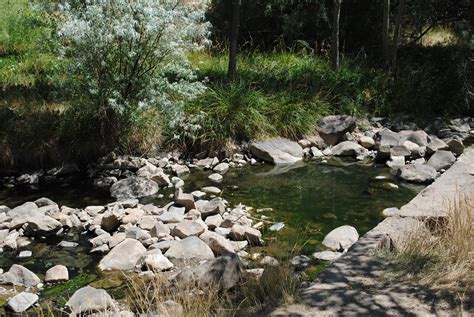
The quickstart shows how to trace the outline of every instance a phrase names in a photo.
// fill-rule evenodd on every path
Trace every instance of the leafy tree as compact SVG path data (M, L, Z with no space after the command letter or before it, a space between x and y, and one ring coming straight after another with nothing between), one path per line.
M63 41L65 56L72 59L72 74L76 75L78 83L75 90L78 97L85 96L96 108L97 112L106 116L112 115L127 119L136 110L143 110L158 106L163 113L170 115L172 125L179 123L182 118L182 114L184 101L195 97L205 89L203 83L197 80L187 56L189 51L202 49L208 42L209 24L204 21L205 7L194 4L183 4L178 0L157 1L153 0L99 0L79 1L75 0L72 5L66 4L63 9L64 21L58 32Z

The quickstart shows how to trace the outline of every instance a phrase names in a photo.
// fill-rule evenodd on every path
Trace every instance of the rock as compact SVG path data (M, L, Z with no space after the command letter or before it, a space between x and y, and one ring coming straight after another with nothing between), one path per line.
M141 218L144 215L145 211L139 208L129 208L125 210L126 215L122 217L121 222L124 224L128 224L128 223L132 224L136 224Z
M397 176L402 179L409 182L420 183L429 183L433 182L437 175L436 169L429 165L413 164L409 164L411 165L406 165L400 168L398 172Z
M110 251L100 262L98 267L102 270L131 270L142 265L144 259L146 254L146 250L141 243L136 240L127 238Z
M108 177L101 177L94 180L93 185L94 187L102 189L107 189L111 187L114 183L118 181L118 180L116 177L112 176Z
M354 142L349 141L345 141L338 144L331 149L331 154L335 156L346 156L355 157L366 154L368 152L365 148L358 144Z
M234 253L235 251L230 241L225 238L217 233L210 231L206 231L198 237L202 240L209 246L216 256L222 255L228 253Z
M426 150L427 154L432 154L440 150L447 150L450 148L449 147L445 142L440 139L436 137L430 137L430 141L427 146Z
M214 230L216 228L220 226L223 221L223 219L221 215L219 214L215 215L206 217L205 222L205 223L208 227L210 230Z
M217 197L209 201L205 201L203 200L196 202L196 206L197 210L201 213L202 218L205 219L209 216L224 213L226 205L224 200L219 197Z
M448 148L449 146L449 151L453 152L456 156L460 156L464 151L464 147L463 142L457 139L452 139L447 142Z
M226 173L229 169L229 164L224 162L215 166L213 169L214 172L222 174Z
M425 147L421 147L417 144L408 140L403 143L403 146L410 152L410 156L413 158L419 158L424 157L426 150L426 148Z
M0 276L0 284L11 284L17 286L31 287L36 285L41 282L37 275L23 266L16 264L14 264L10 267L9 271Z
M125 232L126 236L126 238L137 240L143 243L145 241L151 238L151 236L148 231L142 229L135 226L131 226L131 227L126 228Z
M128 177L130 178L123 179L115 183L111 186L110 190L112 197L117 199L138 198L153 195L157 193L159 189L158 184L154 181L141 177Z
M196 162L195 166L202 168L211 168L219 164L219 161L217 157L213 157L215 158L208 158L202 159Z
M239 241L246 240L252 245L260 245L261 243L261 234L258 230L251 227L241 225L237 224L234 224L231 228L231 230L229 234L229 237L235 240Z
M270 256L264 256L260 262L261 265L276 266L280 265L279 264L278 260Z
M57 206L57 204L49 198L43 197L34 201L38 208L46 206Z
M312 153L313 157L320 158L324 157L324 156L323 152L316 147L311 147L311 155Z
M343 136L348 132L352 132L356 127L356 121L353 117L345 115L338 115L334 116L326 116L320 120L318 130L319 134L326 144L330 145L334 145L341 141Z
M215 285L221 290L226 290L235 286L241 278L241 265L240 258L235 254L227 254L204 263L197 267L194 271L194 275L200 285Z
M78 243L74 242L66 241L62 241L57 245L63 248L73 248L78 246Z
M424 131L423 130L419 130L417 131L412 132L407 136L407 140L412 142L416 144L421 147L426 147L428 144L429 138L428 134Z
M285 224L282 222L278 222L276 223L275 223L267 229L269 229L271 231L275 231L275 232L279 231L285 227Z
M191 193L194 197L194 198L198 200L204 198L207 194L201 191L197 190ZM215 175L219 175L219 177L223 177L219 174L213 174L210 176Z
M375 142L373 138L371 137L366 136L362 136L359 141L360 145L367 149L371 149L375 146Z
M393 169L397 169L405 165L405 157L403 156L392 156L386 163L387 166Z
M175 175L179 177L183 176L184 175L189 174L190 172L189 168L185 165L173 164L175 165L171 165L170 167Z
M219 183L223 180L223 176L222 175L218 173L215 173L208 176L208 180L209 179L214 182Z
M441 150L436 152L435 152L428 161L426 165L432 166L436 171L440 171L442 169L446 169L450 167L457 160L451 151L447 151Z
M292 164L302 160L303 158L303 149L295 142L282 138L275 138L264 141L255 141L250 144L250 150L253 155L258 158L265 161L275 164Z
M193 258L202 260L209 259L213 259L214 255L212 251L207 244L197 237L191 236L182 240L175 244L171 245L169 249L166 251L165 256L169 258L180 259L193 259Z
M27 310L37 302L39 298L38 295L32 293L26 292L22 292L16 295L8 301L8 307L13 311L17 313L21 313L26 311Z
M178 236L178 237L183 239L190 236L198 236L203 233L206 229L204 225L202 223L194 221L188 220L184 220L180 222L174 227L174 228L171 233L174 236Z
M386 217L390 217L398 215L399 211L399 209L395 207L390 207L392 208L385 208L382 212L382 214Z
M306 139L302 139L297 142L303 149L310 148L312 144L311 141L310 141Z
M326 235L322 243L325 246L331 249L336 251L349 249L358 239L359 235L356 229L351 226L345 225L334 229Z
M402 145L399 145L391 147L390 152L391 157L395 156L402 157L410 157L411 153L409 149Z
M174 199L176 204L186 207L186 211L188 211L196 208L194 198L192 194L187 193L183 193L183 192L180 188L175 191L175 195Z
M26 251L21 251L18 256L18 258L24 258L31 257L32 255L32 251L24 250Z
M178 223L184 220L184 214L183 214L176 212L164 212L164 213L158 216L157 217L158 220L161 221L166 224L169 223Z
M157 249L158 249L162 252L165 252L172 246L179 243L179 241L175 240L165 240L154 244L149 247L150 250Z
M65 281L69 280L68 268L63 265L56 265L47 270L45 274L45 282L56 282Z
M94 248L100 246L109 242L111 237L109 233L104 233L102 234L89 240L89 241L92 245Z
M402 137L399 134L388 129L384 129L376 133L376 143L377 147L384 146L392 147L394 146L398 146Z
M74 315L81 315L85 313L98 312L105 311L110 308L115 306L114 302L110 295L106 291L102 289L98 289L88 286L86 286L76 291L66 304L67 307L69 307Z
M343 253L339 252L331 251L321 251L323 252L319 252L313 253L313 257L319 260L332 262L336 260L340 257L341 257Z
M299 256L294 256L291 260L290 264L298 268L303 268L308 266L311 264L311 260L308 256L304 255L297 255Z
M170 262L167 257L165 257L159 249L153 249L155 250L148 251L146 256L145 259L145 265L150 269L154 271L160 272L163 271L168 270L174 267L173 263Z
M203 187L201 190L207 194L212 195L219 195L221 192L222 191L218 188L213 186L209 186L207 187Z
M103 215L101 219L101 228L109 232L112 232L116 230L121 224L121 220L124 214L124 212L123 211L115 210L107 210Z

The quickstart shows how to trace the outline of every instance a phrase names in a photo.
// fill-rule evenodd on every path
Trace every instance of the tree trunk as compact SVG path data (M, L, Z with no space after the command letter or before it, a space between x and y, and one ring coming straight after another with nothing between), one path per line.
M332 31L331 57L331 63L334 70L338 70L340 62L339 61L339 42L340 12L341 8L342 0L334 0L333 20Z
M383 61L386 67L389 63L389 39L390 11L390 0L384 0L383 5L383 22L382 47Z
M395 24L395 28L393 40L392 51L392 66L391 64L393 71L396 67L397 63L397 55L400 38L401 30L401 26L404 13L405 5L405 0L399 0L398 7Z
M237 71L237 57L238 35L240 19L240 12L241 0L233 0L232 21L230 39L229 61L228 68L228 78L235 78Z

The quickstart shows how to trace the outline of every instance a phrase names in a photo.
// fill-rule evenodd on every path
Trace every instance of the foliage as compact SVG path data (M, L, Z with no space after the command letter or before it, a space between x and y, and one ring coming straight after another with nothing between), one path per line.
M96 106L96 111L104 117L119 115L126 120L136 111L157 107L173 119L172 124L181 118L183 101L194 98L204 90L203 84L197 81L186 55L189 51L202 49L206 43L208 24L203 22L204 10L203 6L183 5L177 0L160 1L148 0L133 1L119 0L108 1L104 0L94 0L82 5L64 7L64 22L59 31L59 36L63 39L66 55L72 59L72 72L77 78L76 95L82 97L81 103L91 102Z

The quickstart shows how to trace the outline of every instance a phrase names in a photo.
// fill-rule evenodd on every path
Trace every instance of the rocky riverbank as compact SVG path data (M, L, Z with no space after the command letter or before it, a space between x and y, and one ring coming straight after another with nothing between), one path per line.
M398 126L396 132L382 126L377 119L370 122L358 122L350 116L331 116L322 119L318 127L318 132L297 142L281 138L252 142L230 157L208 157L186 161L177 153L167 153L159 157L143 158L111 154L88 167L86 173L95 187L108 190L117 201L106 205L91 206L81 209L60 206L48 198L43 198L14 207L0 206L0 250L14 250L24 247L32 240L50 236L64 237L60 247L74 248L76 242L67 239L67 232L74 231L90 234L91 253L104 255L97 268L102 271L114 270L131 271L144 277L162 273L177 283L190 282L216 284L225 289L233 287L240 277L242 267L253 274L261 275L266 265L279 265L276 259L248 252L250 247L262 244L261 228L265 226L272 230L279 230L285 225L280 223L272 224L252 216L252 208L241 205L231 207L221 195L220 183L228 170L264 161L279 165L293 164L307 157L323 161L332 156L341 156L387 164L403 180L419 183L430 183L453 164L464 149L463 140L471 135L474 122L469 118L453 121L446 127L429 127L425 130L419 130L411 124ZM26 310L38 301L37 293L44 287L44 283L58 283L68 279L68 269L58 263L46 272L33 272L19 265L14 265L0 277L0 283L21 286L26 290L9 299L8 305L11 310L19 312ZM107 309L116 313L122 309L104 290L86 287L77 291L65 305L74 313ZM333 261L342 255L360 237L354 227L342 226L331 231L322 242L329 250L313 254L316 259ZM4 182L9 186L24 184L36 184L64 178L79 171L79 167L72 164L45 171L6 178ZM183 192L185 176L196 169L213 170L208 179L216 185L198 188L188 193ZM174 193L166 197L169 202L161 206L139 203L139 198L160 194L165 188L174 189ZM305 256L296 256L291 262L296 266L307 266L312 260ZM258 267L248 265L250 261L256 262ZM44 275L43 281L35 274ZM98 302L107 304L98 307Z

